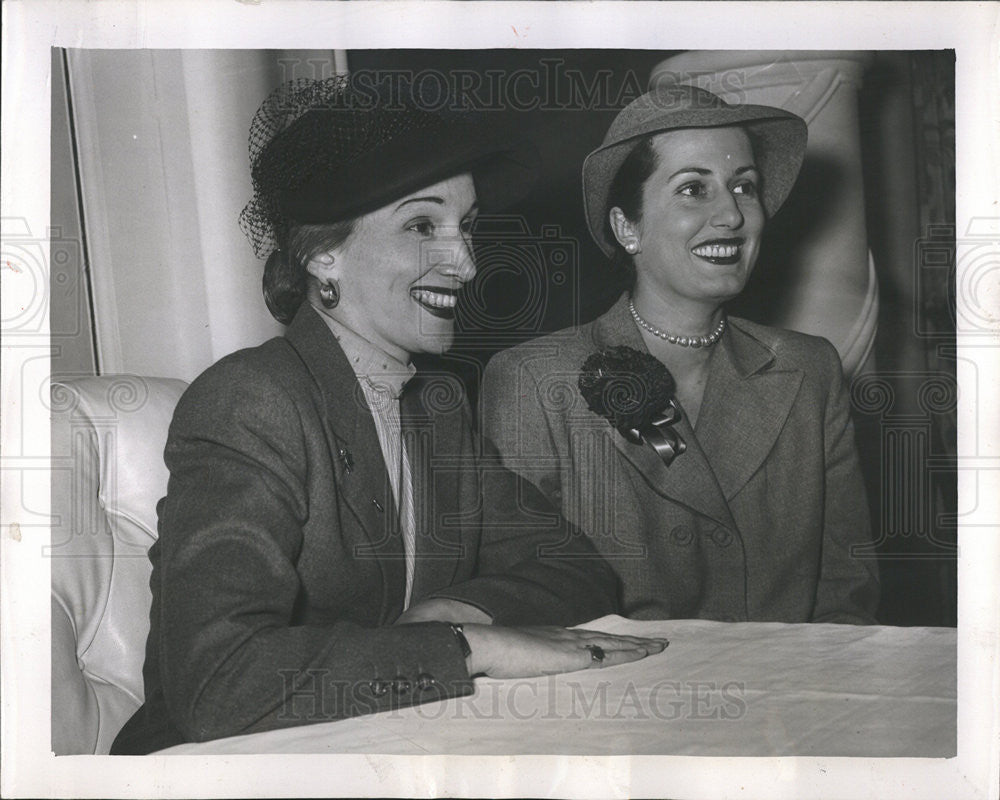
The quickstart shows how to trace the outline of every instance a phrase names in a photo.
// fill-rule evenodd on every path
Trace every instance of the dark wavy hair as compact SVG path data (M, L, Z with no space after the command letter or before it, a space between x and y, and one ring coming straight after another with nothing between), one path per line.
M306 297L309 275L306 268L310 260L318 254L338 247L353 233L356 223L355 218L326 224L291 224L286 232L280 236L279 247L270 254L264 268L262 287L264 299L272 316L283 324L289 324Z
M607 208L619 207L627 218L634 223L641 222L643 210L642 204L644 185L659 165L658 155L653 146L653 140L657 133L652 133L642 138L621 165L609 188ZM604 219L606 237L616 243L615 252L611 259L613 273L627 290L634 288L636 273L633 257L618 243L609 218ZM733 126L741 128L747 136L753 153L758 151L753 132L742 126Z
M607 210L617 206L631 222L638 223L642 218L642 203L643 189L646 182L655 171L658 165L658 156L652 145L654 133L641 139L622 164L609 187ZM608 215L604 220L605 232L609 240L616 243L615 252L611 259L611 263L614 275L620 280L624 288L631 290L634 286L636 278L636 271L632 256L618 243Z

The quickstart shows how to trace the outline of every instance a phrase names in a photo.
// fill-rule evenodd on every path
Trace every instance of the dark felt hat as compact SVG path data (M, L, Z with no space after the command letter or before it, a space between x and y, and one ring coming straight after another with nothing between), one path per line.
M776 107L745 104L730 104L707 90L683 84L670 84L660 86L636 99L621 111L611 125L601 145L586 157L583 167L583 190L586 219L593 238L608 256L614 255L616 243L609 238L605 223L608 217L610 187L624 161L641 140L650 135L678 129L739 126L748 130L753 138L755 163L761 173L763 205L769 218L780 208L795 182L805 154L807 135L806 122L793 113Z
M256 195L241 214L241 226L260 257L274 248L279 230L290 223L330 223L349 219L374 210L423 187L467 171L472 174L480 207L488 212L505 208L527 193L536 177L537 151L528 141L501 141L482 115L453 108L446 97L421 98L416 90L398 82L389 87L360 86L344 75L324 80L297 80L284 85L269 96L255 116L250 135L251 174Z

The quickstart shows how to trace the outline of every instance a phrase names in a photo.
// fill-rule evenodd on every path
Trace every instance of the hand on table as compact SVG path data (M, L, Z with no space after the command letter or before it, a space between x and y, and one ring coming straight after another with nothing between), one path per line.
M395 625L426 622L478 623L488 625L493 621L490 615L475 606L460 601L443 598L430 598L418 602L407 609L396 621Z
M464 633L471 649L467 664L470 675L483 674L497 678L533 677L622 664L662 652L668 644L667 640L608 634L588 630L553 627L533 627L511 628L469 624L464 626Z
M483 674L498 678L533 677L622 664L661 652L668 644L666 640L608 634L587 630L556 627L526 627L516 628L492 626L490 616L477 607L458 601L441 598L429 598L412 606L397 619L396 625L434 621L463 623L465 635L471 649L467 664L470 675Z

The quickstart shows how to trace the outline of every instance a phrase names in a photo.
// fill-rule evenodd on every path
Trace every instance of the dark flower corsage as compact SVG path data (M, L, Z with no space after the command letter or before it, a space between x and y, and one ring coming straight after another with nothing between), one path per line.
M669 370L655 357L626 346L619 346L591 354L582 365L578 381L579 390L591 411L604 418L630 442L637 445L650 444L667 466L686 449L686 444L672 427L680 418L680 412L673 400L677 385Z

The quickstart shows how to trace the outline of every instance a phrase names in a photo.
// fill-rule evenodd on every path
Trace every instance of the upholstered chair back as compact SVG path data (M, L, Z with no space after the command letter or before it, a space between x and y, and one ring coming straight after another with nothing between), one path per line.
M52 747L55 754L107 753L117 732L143 701L142 665L149 626L150 601L148 549L157 536L156 504L166 491L167 473L162 456L172 412L186 384L179 380L116 375L63 380L52 383L52 500L53 522L51 548L52 644Z

